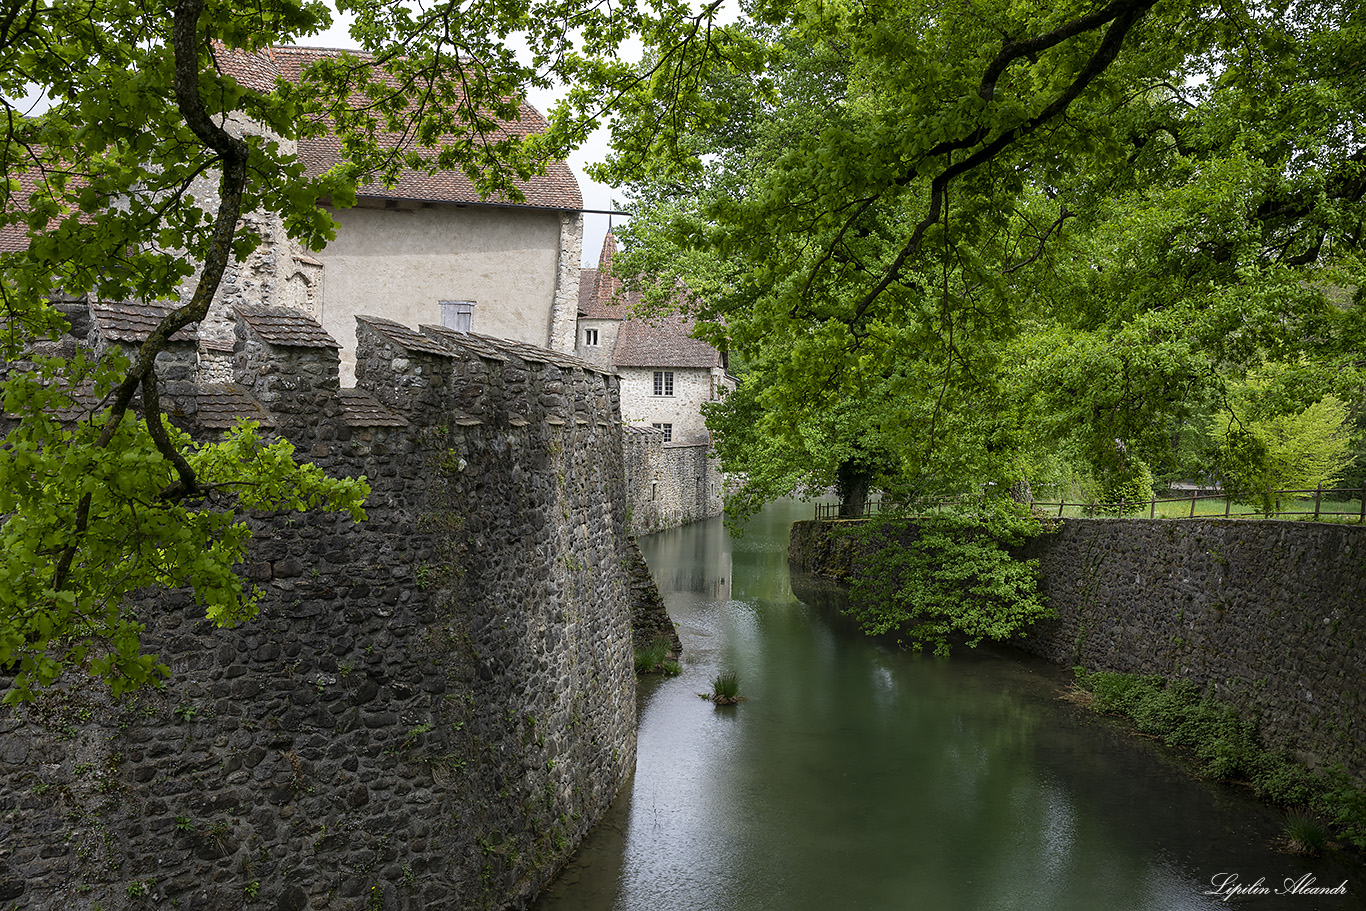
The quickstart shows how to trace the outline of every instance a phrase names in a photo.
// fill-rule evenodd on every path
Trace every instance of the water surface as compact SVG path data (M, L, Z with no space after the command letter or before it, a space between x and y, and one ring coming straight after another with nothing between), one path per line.
M1270 909L1366 908L1366 877L1355 866L1279 853L1272 844L1281 834L1281 819L1236 788L1199 783L1164 749L1059 698L1070 680L1065 672L1010 651L960 650L949 661L914 655L859 637L803 586L809 605L794 597L784 555L791 521L809 516L810 505L785 503L766 510L734 541L716 519L644 538L640 543L685 645L684 674L642 682L638 768L607 816L537 905L538 911L830 911L834 909L1123 909L1165 911L1227 907ZM720 671L738 672L745 704L720 708L698 697ZM1348 897L1273 893L1308 874L1319 888L1347 883ZM1273 892L1222 900L1214 879Z

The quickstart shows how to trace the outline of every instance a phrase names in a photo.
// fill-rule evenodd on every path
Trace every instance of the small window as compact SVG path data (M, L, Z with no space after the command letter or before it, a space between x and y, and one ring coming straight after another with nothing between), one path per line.
M472 315L475 301L440 301L442 326L460 332L472 332Z
M654 371L653 376L653 394L656 396L674 396L674 375L672 371Z
M594 328L586 328L584 331L584 342L585 346L595 347L599 345L599 330Z
M653 423L652 426L656 429L663 431L663 442L671 442L672 438L672 423Z

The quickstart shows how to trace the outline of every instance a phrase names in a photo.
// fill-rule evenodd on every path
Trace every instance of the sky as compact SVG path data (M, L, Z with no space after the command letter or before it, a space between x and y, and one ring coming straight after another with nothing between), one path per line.
M573 170L582 192L584 209L612 210L621 208L613 203L614 193L612 188L589 179L584 171L585 165L606 159L609 147L607 130L601 126L581 148L569 156L568 163ZM596 267L604 238L610 226L620 226L626 220L626 216L585 213L583 245L581 264L586 267ZM326 48L359 48L358 43L351 39L348 30L351 18L333 10L334 25L326 31L305 40L308 46ZM558 92L537 90L529 93L529 102L543 113L558 99ZM615 196L620 201L623 195L616 191Z

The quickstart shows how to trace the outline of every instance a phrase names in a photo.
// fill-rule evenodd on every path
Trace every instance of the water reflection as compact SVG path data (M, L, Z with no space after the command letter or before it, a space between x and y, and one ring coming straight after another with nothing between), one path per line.
M800 579L797 587L813 604L794 599L784 563L790 508L766 512L735 542L713 520L641 541L686 648L683 675L642 686L638 769L632 784L538 908L634 911L790 909L1148 909L1166 911L1229 906L1204 893L1213 875L1236 871L1247 882L1313 871L1322 883L1353 879L1348 899L1272 896L1236 906L1269 909L1361 908L1357 893L1366 881L1329 863L1276 855L1267 845L1280 831L1275 815L1231 790L1211 789L1193 781L1162 753L1109 723L1056 699L1066 678L1053 668L999 653L969 651L948 661L907 655L851 634L833 613L832 592L813 595ZM717 671L738 671L748 703L720 709L699 698Z

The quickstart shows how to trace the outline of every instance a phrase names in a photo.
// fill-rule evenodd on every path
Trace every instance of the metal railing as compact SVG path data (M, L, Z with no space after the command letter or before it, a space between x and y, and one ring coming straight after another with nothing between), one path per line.
M1325 489L1321 485L1313 489L1268 490L1269 509L1238 503L1221 492L1207 493L1196 490L1187 495L1162 497L1153 496L1145 500L1102 502L1095 500L1030 500L1029 505L1036 514L1055 517L1145 517L1150 519L1225 518L1252 519L1303 518L1315 521L1352 521L1366 524L1366 488ZM939 512L947 508L964 509L983 502L984 496L958 495L920 498L907 506L911 512ZM882 511L882 501L870 499L859 516L840 516L840 503L815 503L815 519L820 522L842 518L862 518ZM1203 504L1220 503L1222 508L1207 509Z

